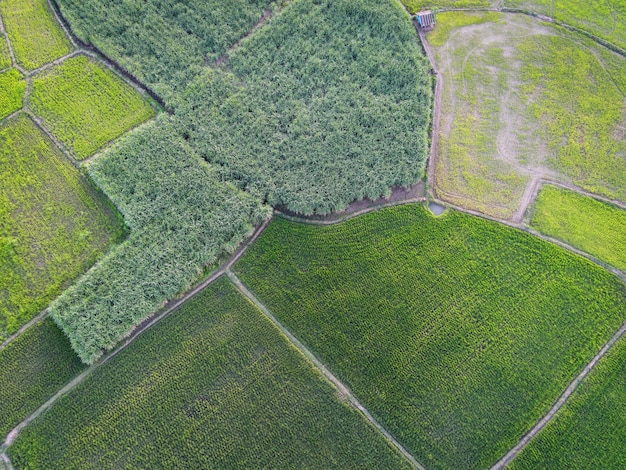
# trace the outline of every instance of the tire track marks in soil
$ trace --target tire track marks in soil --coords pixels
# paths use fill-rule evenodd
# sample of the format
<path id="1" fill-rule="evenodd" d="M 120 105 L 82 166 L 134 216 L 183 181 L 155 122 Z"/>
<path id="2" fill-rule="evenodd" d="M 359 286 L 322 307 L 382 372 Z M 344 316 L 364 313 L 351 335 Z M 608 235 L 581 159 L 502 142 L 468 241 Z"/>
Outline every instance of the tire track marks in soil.
<path id="1" fill-rule="evenodd" d="M 229 279 L 240 292 L 246 297 L 287 337 L 288 341 L 306 357 L 336 389 L 340 395 L 346 399 L 352 407 L 356 408 L 388 441 L 409 460 L 414 467 L 420 470 L 426 470 L 415 459 L 371 414 L 358 400 L 353 394 L 321 361 L 288 330 L 277 320 L 265 305 L 261 303 L 251 291 L 247 289 L 238 277 L 230 269 L 226 269 L 226 274 Z"/>

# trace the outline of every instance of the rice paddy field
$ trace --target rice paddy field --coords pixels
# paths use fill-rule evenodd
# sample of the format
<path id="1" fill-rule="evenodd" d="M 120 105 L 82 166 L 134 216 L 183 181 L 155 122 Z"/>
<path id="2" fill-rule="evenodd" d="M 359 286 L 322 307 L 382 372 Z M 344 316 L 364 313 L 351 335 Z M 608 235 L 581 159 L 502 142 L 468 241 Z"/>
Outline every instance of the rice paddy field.
<path id="1" fill-rule="evenodd" d="M 626 401 L 626 342 L 622 338 L 591 373 L 556 417 L 513 462 L 510 468 L 515 470 L 543 468 L 558 469 L 617 469 L 626 467 L 626 415 L 622 412 Z"/>
<path id="2" fill-rule="evenodd" d="M 36 76 L 33 81 L 33 88 L 30 98 L 31 110 L 42 119 L 51 133 L 69 149 L 77 159 L 81 160 L 89 156 L 106 144 L 143 122 L 154 116 L 155 111 L 140 93 L 103 66 L 83 55 L 70 58 Z"/>
<path id="3" fill-rule="evenodd" d="M 26 85 L 22 75 L 18 70 L 12 68 L 8 70 L 0 73 L 0 120 L 21 109 Z"/>
<path id="4" fill-rule="evenodd" d="M 626 121 L 624 92 L 626 60 L 588 39 L 538 21 L 525 15 L 482 13 L 451 12 L 438 14 L 438 25 L 428 37 L 434 47 L 437 62 L 443 77 L 443 95 L 434 186 L 436 193 L 447 201 L 497 217 L 521 221 L 534 184 L 538 179 L 547 178 L 576 185 L 588 191 L 614 199 L 626 200 L 626 140 L 623 130 Z"/>
<path id="5" fill-rule="evenodd" d="M 335 391 L 275 327 L 223 277 L 178 310 L 142 335 L 130 346 L 99 368 L 71 393 L 64 397 L 23 432 L 9 449 L 9 454 L 16 468 L 90 468 L 99 469 L 124 467 L 217 468 L 249 467 L 302 468 L 412 468 L 355 409 L 343 402 Z"/>
<path id="6" fill-rule="evenodd" d="M 548 185 L 543 187 L 536 200 L 530 218 L 530 225 L 542 233 L 559 239 L 590 254 L 622 271 L 626 271 L 626 210 L 610 204 L 567 190 Z"/>
<path id="7" fill-rule="evenodd" d="M 4 439 L 8 432 L 34 411 L 68 382 L 85 368 L 71 348 L 67 338 L 49 317 L 27 330 L 0 351 L 0 401 L 3 405 L 0 409 L 0 436 Z"/>
<path id="8" fill-rule="evenodd" d="M 427 468 L 487 468 L 496 462 L 552 405 L 561 392 L 620 326 L 626 311 L 626 286 L 617 278 L 584 259 L 526 233 L 492 222 L 450 210 L 436 218 L 420 205 L 407 205 L 377 211 L 331 227 L 317 227 L 276 218 L 235 267 L 235 272 L 280 321 L 338 375 L 377 419 Z"/>
<path id="9" fill-rule="evenodd" d="M 0 31 L 0 70 L 4 69 L 11 66 L 12 62 L 8 46 L 5 35 Z"/>
<path id="10" fill-rule="evenodd" d="M 0 339 L 4 338 L 32 318 L 123 235 L 123 227 L 114 210 L 103 196 L 65 157 L 26 115 L 22 114 L 0 125 L 0 258 L 0 283 L 3 287 L 0 297 Z"/>
<path id="11" fill-rule="evenodd" d="M 52 61 L 70 53 L 73 49 L 72 45 L 55 18 L 48 6 L 47 0 L 1 0 L 0 5 L 0 13 L 7 33 L 12 45 L 17 62 L 25 69 L 30 70 L 36 69 Z"/>

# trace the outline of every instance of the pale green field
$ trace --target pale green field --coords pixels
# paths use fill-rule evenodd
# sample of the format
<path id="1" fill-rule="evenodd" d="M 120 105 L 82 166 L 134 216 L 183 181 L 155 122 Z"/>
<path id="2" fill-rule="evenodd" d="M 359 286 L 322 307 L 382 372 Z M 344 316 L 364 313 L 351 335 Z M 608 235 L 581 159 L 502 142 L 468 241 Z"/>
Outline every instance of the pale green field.
<path id="1" fill-rule="evenodd" d="M 10 69 L 0 74 L 0 119 L 1 119 L 13 113 L 22 107 L 22 102 L 26 86 L 26 84 L 21 73 L 15 69 Z"/>

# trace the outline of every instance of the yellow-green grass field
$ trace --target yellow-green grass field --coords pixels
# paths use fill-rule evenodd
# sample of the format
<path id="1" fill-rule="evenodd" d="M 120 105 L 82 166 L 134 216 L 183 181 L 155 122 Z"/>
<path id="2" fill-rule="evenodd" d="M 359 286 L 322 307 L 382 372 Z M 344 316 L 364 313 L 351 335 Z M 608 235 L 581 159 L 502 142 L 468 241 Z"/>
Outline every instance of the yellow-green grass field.
<path id="1" fill-rule="evenodd" d="M 5 36 L 0 31 L 0 69 L 6 68 L 12 65 L 12 62 L 7 42 Z"/>
<path id="2" fill-rule="evenodd" d="M 121 236 L 123 230 L 120 220 L 103 196 L 69 162 L 29 118 L 21 114 L 0 126 L 0 286 L 0 339 L 4 338 L 30 319 L 75 278 L 85 270 Z"/>
<path id="3" fill-rule="evenodd" d="M 495 2 L 492 0 L 401 0 L 403 3 L 412 14 L 422 10 L 433 8 L 485 8 L 490 6 Z"/>
<path id="4" fill-rule="evenodd" d="M 626 211 L 616 206 L 567 190 L 548 185 L 543 187 L 535 202 L 530 223 L 533 228 L 545 234 L 563 241 L 621 270 L 626 271 Z"/>
<path id="5" fill-rule="evenodd" d="M 297 468 L 410 469 L 410 464 L 357 411 L 344 401 L 323 377 L 287 340 L 284 335 L 223 276 L 169 316 L 145 332 L 109 362 L 100 367 L 82 383 L 26 428 L 8 450 L 16 468 L 44 469 L 59 468 L 102 469 L 113 468 Z"/>
<path id="6" fill-rule="evenodd" d="M 137 91 L 108 69 L 85 56 L 79 55 L 47 70 L 33 79 L 33 89 L 30 98 L 31 108 L 35 114 L 42 118 L 47 128 L 59 140 L 80 160 L 90 156 L 106 144 L 141 123 L 151 118 L 155 113 L 154 109 Z"/>
<path id="7" fill-rule="evenodd" d="M 626 342 L 623 337 L 607 354 L 574 393 L 569 400 L 556 416 L 518 456 L 509 467 L 512 470 L 521 470 L 548 469 L 552 470 L 583 469 L 626 469 L 626 414 L 623 407 L 626 402 Z"/>
<path id="8" fill-rule="evenodd" d="M 26 84 L 21 73 L 15 69 L 10 69 L 0 74 L 0 119 L 4 118 L 18 110 L 22 107 L 24 93 L 26 88 Z"/>
<path id="9" fill-rule="evenodd" d="M 235 266 L 235 272 L 286 328 L 307 345 L 346 384 L 377 419 L 428 469 L 485 469 L 494 464 L 541 418 L 571 381 L 626 319 L 626 287 L 620 279 L 593 263 L 530 234 L 500 224 L 452 210 L 434 218 L 422 205 L 403 205 L 367 214 L 328 228 L 275 219 Z"/>
<path id="10" fill-rule="evenodd" d="M 38 68 L 71 52 L 73 48 L 71 43 L 58 23 L 49 8 L 46 0 L 0 0 L 0 12 L 17 61 L 24 68 L 30 70 Z"/>
<path id="11" fill-rule="evenodd" d="M 443 199 L 493 216 L 521 221 L 532 181 L 546 177 L 577 185 L 587 190 L 613 199 L 626 200 L 626 139 L 624 130 L 626 122 L 626 60 L 587 38 L 519 14 L 449 12 L 438 14 L 438 24 L 428 37 L 435 50 L 436 60 L 444 78 L 438 148 L 433 185 L 437 194 Z"/>

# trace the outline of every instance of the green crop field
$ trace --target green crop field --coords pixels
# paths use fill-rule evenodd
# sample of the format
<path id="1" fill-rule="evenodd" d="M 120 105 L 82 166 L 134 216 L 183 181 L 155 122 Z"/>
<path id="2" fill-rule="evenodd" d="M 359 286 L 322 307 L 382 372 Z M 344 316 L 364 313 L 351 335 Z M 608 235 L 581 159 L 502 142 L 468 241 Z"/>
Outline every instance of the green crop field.
<path id="1" fill-rule="evenodd" d="M 41 117 L 52 134 L 71 150 L 77 159 L 84 159 L 106 144 L 154 115 L 154 110 L 146 100 L 133 88 L 107 69 L 82 55 L 69 59 L 37 76 L 33 81 L 33 88 L 29 103 L 34 113 Z"/>
<path id="2" fill-rule="evenodd" d="M 0 230 L 0 283 L 2 290 L 0 297 L 0 339 L 14 331 L 38 312 L 70 282 L 86 269 L 121 236 L 121 225 L 113 210 L 102 196 L 61 154 L 28 117 L 22 114 L 0 126 Z"/>
<path id="3" fill-rule="evenodd" d="M 415 13 L 422 10 L 433 8 L 486 8 L 491 6 L 496 2 L 492 0 L 401 0 L 402 2 L 411 13 Z"/>
<path id="4" fill-rule="evenodd" d="M 18 110 L 22 107 L 22 102 L 27 83 L 23 80 L 23 77 L 20 72 L 15 69 L 10 69 L 0 74 L 0 119 L 4 118 Z"/>
<path id="5" fill-rule="evenodd" d="M 33 412 L 58 390 L 82 370 L 84 366 L 72 350 L 66 336 L 58 328 L 51 319 L 46 319 L 31 327 L 0 351 L 0 401 L 3 405 L 0 409 L 0 441 L 3 441 L 8 432 Z"/>
<path id="6" fill-rule="evenodd" d="M 46 0 L 0 0 L 0 13 L 13 48 L 17 62 L 26 69 L 32 70 L 72 52 L 72 45 L 50 10 Z"/>
<path id="7" fill-rule="evenodd" d="M 260 0 L 187 0 L 183 2 L 156 0 L 143 1 L 139 4 L 132 2 L 120 2 L 116 0 L 58 0 L 62 11 L 80 38 L 96 46 L 169 101 L 175 92 L 183 90 L 192 78 L 200 73 L 207 64 L 212 64 L 238 40 L 245 35 L 262 16 L 267 8 L 275 12 L 284 1 Z"/>
<path id="8" fill-rule="evenodd" d="M 626 399 L 626 342 L 622 338 L 579 387 L 567 403 L 556 416 L 513 462 L 510 468 L 514 470 L 525 469 L 620 469 L 626 467 L 626 415 L 623 410 Z"/>
<path id="9" fill-rule="evenodd" d="M 437 194 L 445 200 L 498 217 L 522 221 L 523 195 L 533 179 L 547 177 L 578 185 L 591 192 L 626 201 L 626 141 L 623 130 L 626 122 L 624 93 L 626 82 L 626 60 L 588 39 L 524 16 L 511 14 L 450 12 L 438 14 L 438 25 L 428 37 L 435 47 L 436 59 L 443 76 L 443 97 L 434 185 Z"/>
<path id="10" fill-rule="evenodd" d="M 427 468 L 489 468 L 549 409 L 567 385 L 617 329 L 626 316 L 626 287 L 618 278 L 590 262 L 531 235 L 499 224 L 451 210 L 436 218 L 419 204 L 380 210 L 331 227 L 318 227 L 275 219 L 235 267 L 235 271 L 272 313 L 350 387 L 363 404 Z"/>
<path id="11" fill-rule="evenodd" d="M 0 30 L 0 70 L 11 66 L 12 62 L 7 42 L 4 35 Z"/>
<path id="12" fill-rule="evenodd" d="M 530 223 L 532 227 L 545 234 L 562 240 L 571 245 L 582 250 L 626 272 L 626 211 L 615 206 L 563 189 L 552 186 L 544 186 L 539 194 L 534 207 Z"/>
<path id="13" fill-rule="evenodd" d="M 339 399 L 335 391 L 266 318 L 223 277 L 144 334 L 112 360 L 98 369 L 80 385 L 24 430 L 8 451 L 17 468 L 45 469 L 60 468 L 228 468 L 411 468 L 408 464 L 358 412 Z"/>

